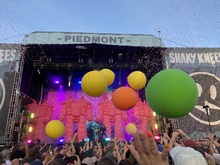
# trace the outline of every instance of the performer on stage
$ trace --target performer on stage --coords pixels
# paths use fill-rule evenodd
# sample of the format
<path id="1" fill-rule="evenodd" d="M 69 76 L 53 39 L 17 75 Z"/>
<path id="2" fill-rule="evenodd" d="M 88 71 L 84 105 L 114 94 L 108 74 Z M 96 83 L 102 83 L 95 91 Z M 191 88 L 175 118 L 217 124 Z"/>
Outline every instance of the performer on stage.
<path id="1" fill-rule="evenodd" d="M 112 100 L 108 100 L 108 97 L 106 96 L 105 95 L 103 101 L 100 102 L 99 105 L 97 120 L 101 122 L 102 119 L 103 121 L 104 126 L 105 124 L 107 137 L 111 137 L 111 123 L 116 125 L 117 122 L 117 126 L 114 127 L 114 136 L 117 137 L 118 140 L 124 140 L 123 128 L 122 121 L 124 120 L 128 120 L 128 117 L 126 112 L 118 109 L 113 105 Z"/>
<path id="2" fill-rule="evenodd" d="M 101 134 L 101 138 L 103 138 L 105 136 L 106 139 L 107 137 L 106 133 L 106 129 L 105 125 L 101 124 L 100 129 Z"/>

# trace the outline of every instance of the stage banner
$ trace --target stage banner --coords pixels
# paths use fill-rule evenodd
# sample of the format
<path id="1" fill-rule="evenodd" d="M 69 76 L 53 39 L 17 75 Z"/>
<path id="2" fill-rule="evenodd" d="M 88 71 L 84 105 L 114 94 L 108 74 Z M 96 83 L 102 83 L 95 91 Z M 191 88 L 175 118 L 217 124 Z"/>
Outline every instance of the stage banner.
<path id="1" fill-rule="evenodd" d="M 69 44 L 98 44 L 113 45 L 124 46 L 155 47 L 160 47 L 160 39 L 152 35 L 140 34 L 116 34 L 96 33 L 74 33 L 62 32 L 64 33 L 58 32 L 34 32 L 30 34 L 29 34 L 27 39 L 26 44 L 62 44 L 60 45 Z"/>
<path id="2" fill-rule="evenodd" d="M 4 139 L 6 124 L 8 116 L 9 107 L 13 88 L 14 79 L 16 71 L 18 71 L 20 55 L 18 50 L 17 50 L 15 45 L 7 44 L 0 44 L 0 143 L 4 143 Z"/>
<path id="3" fill-rule="evenodd" d="M 178 119 L 179 123 L 179 127 L 189 134 L 193 137 L 197 137 L 206 136 L 207 132 L 212 132 L 220 137 L 220 120 L 220 48 L 168 48 L 165 52 L 165 60 L 167 68 L 173 68 L 180 69 L 188 73 L 195 81 L 197 85 L 199 93 L 198 101 L 193 111 L 187 115 Z M 177 109 L 178 112 L 178 106 Z"/>

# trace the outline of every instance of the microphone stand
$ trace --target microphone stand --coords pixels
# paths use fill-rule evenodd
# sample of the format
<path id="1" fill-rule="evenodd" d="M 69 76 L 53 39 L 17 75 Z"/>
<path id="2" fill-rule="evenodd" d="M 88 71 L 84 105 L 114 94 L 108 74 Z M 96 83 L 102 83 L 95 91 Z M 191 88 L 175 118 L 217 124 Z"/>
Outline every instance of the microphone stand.
<path id="1" fill-rule="evenodd" d="M 206 112 L 207 116 L 209 125 L 209 130 L 211 134 L 212 132 L 212 131 L 210 123 L 210 117 L 208 111 L 209 113 L 209 107 L 210 106 L 206 105 L 202 107 L 206 110 Z"/>

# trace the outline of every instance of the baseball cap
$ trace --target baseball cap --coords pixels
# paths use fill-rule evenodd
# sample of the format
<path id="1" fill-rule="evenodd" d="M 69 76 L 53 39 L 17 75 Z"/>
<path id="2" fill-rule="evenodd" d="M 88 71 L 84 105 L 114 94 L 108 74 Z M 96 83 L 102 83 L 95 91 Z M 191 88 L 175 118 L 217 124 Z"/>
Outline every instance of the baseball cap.
<path id="1" fill-rule="evenodd" d="M 220 154 L 214 153 L 213 156 L 214 161 L 219 164 L 220 162 Z"/>
<path id="2" fill-rule="evenodd" d="M 177 146 L 173 148 L 172 148 L 170 152 L 170 154 L 173 160 L 174 160 L 174 164 L 177 165 L 207 165 L 207 163 L 205 159 L 201 153 L 197 151 L 190 147 L 187 147 Z"/>
<path id="3" fill-rule="evenodd" d="M 196 146 L 196 142 L 194 140 L 190 139 L 185 139 L 183 142 L 184 146 L 187 147 L 195 147 Z"/>

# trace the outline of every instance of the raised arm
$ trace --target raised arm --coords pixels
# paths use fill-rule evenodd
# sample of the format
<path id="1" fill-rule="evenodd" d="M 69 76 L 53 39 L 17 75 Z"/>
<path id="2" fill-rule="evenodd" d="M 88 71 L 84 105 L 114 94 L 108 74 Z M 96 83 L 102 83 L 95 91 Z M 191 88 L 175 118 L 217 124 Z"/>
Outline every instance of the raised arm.
<path id="1" fill-rule="evenodd" d="M 148 132 L 147 135 L 143 132 L 141 131 L 137 134 L 132 134 L 134 141 L 134 145 L 139 155 L 140 159 L 138 163 L 140 164 L 138 165 L 168 165 L 168 155 L 169 151 L 168 148 L 169 148 L 167 143 L 166 145 L 165 143 L 163 151 L 161 153 L 159 152 L 154 138 L 152 134 L 153 133 Z"/>
<path id="2" fill-rule="evenodd" d="M 184 133 L 181 129 L 178 129 L 177 132 L 180 133 L 178 134 L 183 136 L 187 139 L 191 139 L 186 133 L 185 135 L 185 131 Z"/>
<path id="3" fill-rule="evenodd" d="M 169 143 L 169 148 L 168 146 L 169 152 L 175 145 L 176 147 L 176 141 L 175 143 L 177 136 L 180 134 L 176 131 L 172 133 L 172 136 Z"/>

